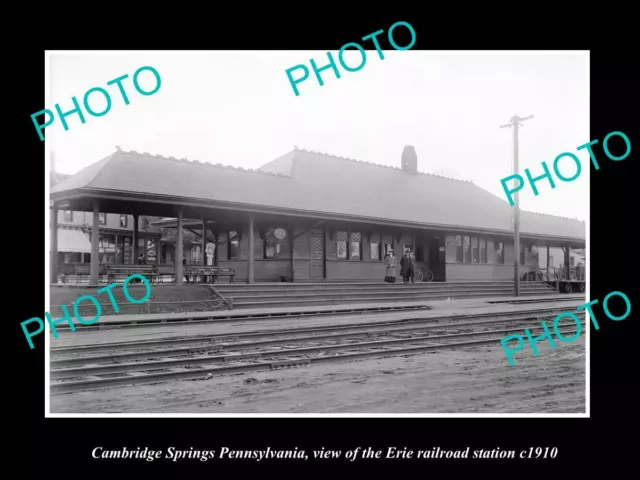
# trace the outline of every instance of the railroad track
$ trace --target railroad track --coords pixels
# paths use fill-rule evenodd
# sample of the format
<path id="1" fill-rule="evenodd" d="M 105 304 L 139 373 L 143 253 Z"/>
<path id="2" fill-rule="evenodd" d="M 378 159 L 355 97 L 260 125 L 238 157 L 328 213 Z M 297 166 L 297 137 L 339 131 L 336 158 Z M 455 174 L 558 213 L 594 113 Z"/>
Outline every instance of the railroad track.
<path id="1" fill-rule="evenodd" d="M 585 299 L 584 293 L 579 295 L 568 295 L 561 299 L 554 298 L 548 299 L 524 299 L 520 298 L 515 300 L 487 301 L 487 303 L 492 304 L 519 304 L 538 303 L 554 301 L 556 302 L 560 301 L 583 300 Z"/>
<path id="2" fill-rule="evenodd" d="M 75 333 L 107 329 L 151 327 L 160 326 L 165 327 L 169 324 L 184 323 L 189 325 L 207 323 L 216 323 L 244 321 L 253 321 L 263 319 L 275 320 L 284 319 L 299 319 L 338 315 L 361 314 L 378 314 L 398 312 L 423 311 L 431 310 L 431 307 L 424 305 L 411 305 L 409 306 L 387 306 L 352 308 L 343 306 L 326 310 L 279 313 L 246 313 L 241 310 L 227 311 L 226 313 L 216 312 L 216 316 L 210 315 L 210 312 L 185 312 L 176 317 L 171 314 L 151 314 L 141 315 L 135 319 L 116 319 L 105 322 L 98 322 L 92 325 L 82 325 Z M 554 301 L 558 303 L 576 300 L 584 300 L 584 296 L 578 296 L 559 299 L 543 299 L 536 302 L 543 302 Z M 71 327 L 66 323 L 62 323 L 56 326 L 57 331 L 64 332 L 69 331 Z M 529 310 L 534 312 L 539 310 Z"/>
<path id="3" fill-rule="evenodd" d="M 64 347 L 51 349 L 51 394 L 138 384 L 160 383 L 165 381 L 209 378 L 216 375 L 263 370 L 270 370 L 328 362 L 347 361 L 365 358 L 404 355 L 442 349 L 461 348 L 490 344 L 499 345 L 500 339 L 511 333 L 521 333 L 525 327 L 535 332 L 541 331 L 541 316 L 530 312 L 514 313 L 507 313 L 455 318 L 410 319 L 363 324 L 340 325 L 218 335 L 200 335 L 187 338 Z M 567 309 L 545 309 L 547 318 Z M 575 334 L 576 328 L 559 329 L 565 335 Z M 578 316 L 584 318 L 584 312 Z"/>
<path id="4" fill-rule="evenodd" d="M 210 315 L 206 312 L 184 312 L 178 317 L 170 317 L 174 314 L 145 314 L 134 320 L 111 320 L 91 325 L 84 325 L 76 331 L 85 331 L 120 328 L 165 326 L 169 324 L 182 323 L 195 324 L 236 321 L 252 321 L 260 319 L 281 319 L 302 318 L 349 314 L 372 314 L 404 311 L 431 310 L 431 307 L 423 305 L 408 306 L 352 308 L 338 308 L 321 311 L 274 313 L 246 313 L 241 310 L 230 311 L 226 314 Z M 70 328 L 67 323 L 62 323 L 56 326 L 57 331 L 69 331 Z"/>
<path id="5" fill-rule="evenodd" d="M 536 320 L 543 316 L 551 316 L 565 310 L 556 307 L 516 312 L 490 313 L 466 315 L 449 315 L 436 317 L 391 319 L 386 321 L 364 322 L 353 324 L 330 324 L 314 327 L 300 327 L 280 329 L 256 330 L 248 332 L 235 332 L 223 334 L 192 335 L 187 337 L 167 337 L 157 340 L 141 340 L 107 343 L 90 344 L 51 348 L 52 359 L 64 358 L 74 355 L 90 355 L 100 352 L 108 352 L 111 359 L 114 352 L 125 350 L 146 350 L 156 347 L 165 348 L 180 345 L 194 347 L 225 341 L 229 342 L 245 339 L 260 339 L 280 336 L 318 334 L 337 332 L 347 333 L 363 331 L 372 332 L 375 328 L 392 329 L 402 329 L 409 325 L 411 329 L 418 329 L 422 326 L 427 329 L 436 328 L 443 322 L 448 326 L 475 325 L 486 323 L 506 322 L 513 318 L 521 320 L 526 319 Z"/>

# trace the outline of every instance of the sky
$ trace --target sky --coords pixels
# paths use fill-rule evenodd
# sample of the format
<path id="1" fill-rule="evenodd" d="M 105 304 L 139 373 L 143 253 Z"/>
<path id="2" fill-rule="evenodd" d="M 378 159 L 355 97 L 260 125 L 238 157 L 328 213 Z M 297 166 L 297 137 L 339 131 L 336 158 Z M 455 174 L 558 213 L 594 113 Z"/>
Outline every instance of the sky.
<path id="1" fill-rule="evenodd" d="M 322 72 L 324 86 L 319 86 L 308 61 L 313 58 L 319 67 L 328 64 L 327 51 L 217 52 L 48 52 L 47 109 L 59 102 L 62 112 L 73 109 L 72 96 L 81 104 L 87 89 L 102 86 L 111 94 L 112 109 L 102 117 L 92 117 L 83 110 L 87 121 L 83 125 L 76 113 L 66 118 L 70 129 L 65 132 L 58 118 L 45 130 L 47 150 L 55 152 L 57 172 L 73 174 L 114 152 L 116 148 L 255 169 L 297 147 L 399 168 L 404 145 L 413 145 L 417 151 L 419 171 L 469 180 L 507 201 L 500 180 L 513 172 L 513 129 L 498 128 L 513 116 L 535 115 L 519 129 L 519 163 L 521 176 L 527 167 L 534 177 L 543 174 L 542 161 L 553 171 L 553 160 L 564 151 L 576 154 L 582 161 L 582 174 L 573 182 L 556 181 L 554 190 L 545 179 L 536 184 L 541 194 L 535 197 L 529 185 L 519 192 L 521 209 L 583 220 L 589 217 L 589 178 L 591 171 L 588 153 L 576 148 L 592 140 L 589 135 L 589 52 L 471 52 L 385 51 L 382 61 L 375 50 L 368 50 L 366 66 L 356 72 L 346 72 L 340 65 L 340 79 L 329 69 Z M 134 89 L 131 77 L 141 66 L 151 66 L 159 72 L 162 83 L 155 95 L 143 96 Z M 302 63 L 312 72 L 307 80 L 297 85 L 301 94 L 296 97 L 284 71 Z M 125 74 L 130 76 L 123 83 L 131 104 L 125 105 L 116 85 L 107 86 L 107 82 Z M 151 90 L 156 82 L 148 70 L 139 76 L 141 88 Z M 103 110 L 107 102 L 95 93 L 90 96 L 90 106 L 97 111 Z M 560 164 L 560 171 L 569 178 L 577 168 L 566 158 Z M 355 67 L 362 60 L 355 50 L 345 55 L 345 63 Z"/>

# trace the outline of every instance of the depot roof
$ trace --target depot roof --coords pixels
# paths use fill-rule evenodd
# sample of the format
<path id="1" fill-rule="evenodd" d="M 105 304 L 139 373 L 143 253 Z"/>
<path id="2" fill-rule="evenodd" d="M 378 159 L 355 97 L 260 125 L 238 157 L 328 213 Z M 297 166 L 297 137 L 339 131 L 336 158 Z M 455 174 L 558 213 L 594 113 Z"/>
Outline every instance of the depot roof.
<path id="1" fill-rule="evenodd" d="M 52 188 L 51 197 L 56 200 L 64 199 L 68 194 L 106 192 L 136 193 L 161 197 L 165 199 L 178 198 L 214 204 L 220 202 L 237 206 L 271 208 L 275 212 L 303 212 L 311 216 L 323 214 L 348 219 L 386 221 L 435 228 L 451 227 L 512 233 L 512 209 L 507 202 L 470 182 L 424 173 L 412 174 L 400 169 L 297 148 L 255 171 L 246 169 L 122 150 L 116 152 L 62 181 Z M 574 219 L 521 211 L 521 233 L 530 235 L 584 241 L 586 234 L 585 223 Z"/>

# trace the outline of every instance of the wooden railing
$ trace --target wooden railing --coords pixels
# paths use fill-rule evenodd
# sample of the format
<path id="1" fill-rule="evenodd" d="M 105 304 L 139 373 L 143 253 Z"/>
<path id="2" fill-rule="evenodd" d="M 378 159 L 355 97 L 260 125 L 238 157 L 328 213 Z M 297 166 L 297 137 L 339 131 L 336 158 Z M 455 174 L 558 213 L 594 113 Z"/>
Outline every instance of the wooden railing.
<path id="1" fill-rule="evenodd" d="M 172 301 L 153 301 L 142 304 L 133 304 L 129 302 L 116 302 L 119 314 L 142 314 L 165 313 L 173 313 L 197 311 L 208 311 L 233 310 L 233 300 L 222 297 L 219 293 L 215 292 L 217 298 L 198 300 Z M 78 306 L 78 313 L 82 316 L 90 319 L 96 315 L 96 308 L 94 304 L 86 302 Z M 115 315 L 115 311 L 112 303 L 101 303 L 102 315 Z M 61 317 L 63 313 L 61 305 L 51 305 L 50 310 L 50 314 L 55 318 Z M 73 309 L 71 305 L 66 305 L 68 312 L 73 316 Z"/>
<path id="2" fill-rule="evenodd" d="M 189 280 L 194 282 L 199 281 L 203 281 L 206 283 L 217 283 L 217 278 L 226 276 L 229 277 L 229 283 L 234 283 L 234 278 L 236 274 L 235 269 L 210 266 L 184 266 L 183 275 Z M 208 279 L 212 279 L 212 282 L 208 282 Z"/>
<path id="3" fill-rule="evenodd" d="M 216 298 L 216 300 L 220 302 L 225 308 L 222 309 L 229 310 L 233 310 L 233 299 L 231 298 L 227 298 L 221 295 L 213 285 L 209 284 L 208 286 Z"/>
<path id="4" fill-rule="evenodd" d="M 541 269 L 523 274 L 522 280 L 527 281 L 545 281 L 550 282 L 558 280 L 563 281 L 567 280 L 572 281 L 586 281 L 586 269 L 582 266 L 577 267 L 571 267 L 567 269 L 566 267 L 550 267 L 547 273 L 547 269 Z"/>
<path id="5" fill-rule="evenodd" d="M 169 279 L 164 277 L 175 277 L 175 268 L 171 266 L 144 264 L 146 265 L 122 264 L 101 264 L 99 268 L 99 284 L 106 284 L 116 282 L 121 283 L 130 275 L 136 273 L 144 276 L 152 283 L 160 283 L 175 282 L 175 278 Z M 218 277 L 229 277 L 229 283 L 233 283 L 237 272 L 231 268 L 195 265 L 184 265 L 183 270 L 183 276 L 190 282 L 218 283 Z M 63 273 L 58 276 L 59 283 L 77 285 L 89 285 L 90 264 L 75 264 L 72 273 Z"/>

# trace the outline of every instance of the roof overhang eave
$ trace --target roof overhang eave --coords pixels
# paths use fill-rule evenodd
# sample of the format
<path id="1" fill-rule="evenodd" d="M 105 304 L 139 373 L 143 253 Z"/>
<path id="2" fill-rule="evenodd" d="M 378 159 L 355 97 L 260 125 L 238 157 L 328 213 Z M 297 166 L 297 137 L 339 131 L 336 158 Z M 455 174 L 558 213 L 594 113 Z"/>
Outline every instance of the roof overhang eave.
<path id="1" fill-rule="evenodd" d="M 263 205 L 256 205 L 195 198 L 179 197 L 161 194 L 151 194 L 112 190 L 80 188 L 61 192 L 51 193 L 51 200 L 58 202 L 82 198 L 87 199 L 106 199 L 126 202 L 128 201 L 158 203 L 177 206 L 185 206 L 197 208 L 207 208 L 242 211 L 248 213 L 260 213 L 310 218 L 320 220 L 347 221 L 382 225 L 399 228 L 414 228 L 432 230 L 441 230 L 454 233 L 474 232 L 502 236 L 513 236 L 513 231 L 479 227 L 422 223 L 344 214 L 337 214 Z M 577 248 L 586 248 L 586 240 L 582 238 L 558 236 L 521 232 L 522 238 L 529 240 L 537 240 L 555 243 L 567 243 Z"/>

